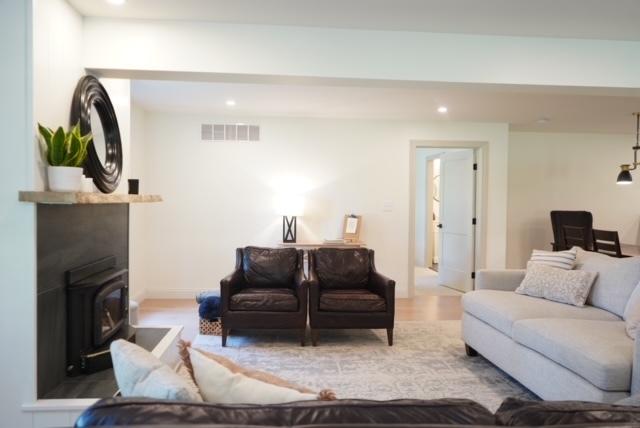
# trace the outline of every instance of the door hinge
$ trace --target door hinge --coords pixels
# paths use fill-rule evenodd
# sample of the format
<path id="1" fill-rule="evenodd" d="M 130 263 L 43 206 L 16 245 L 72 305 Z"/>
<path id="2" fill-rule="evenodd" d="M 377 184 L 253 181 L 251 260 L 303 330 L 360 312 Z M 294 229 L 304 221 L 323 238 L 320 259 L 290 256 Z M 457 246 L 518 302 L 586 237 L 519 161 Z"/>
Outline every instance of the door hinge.
<path id="1" fill-rule="evenodd" d="M 475 279 L 475 272 L 471 272 L 471 279 Z"/>
<path id="2" fill-rule="evenodd" d="M 474 216 L 474 218 L 472 218 L 472 225 L 476 225 L 477 224 L 477 220 Z"/>
<path id="3" fill-rule="evenodd" d="M 479 164 L 475 163 L 473 165 L 473 170 L 476 171 L 477 171 L 478 167 L 478 165 Z"/>

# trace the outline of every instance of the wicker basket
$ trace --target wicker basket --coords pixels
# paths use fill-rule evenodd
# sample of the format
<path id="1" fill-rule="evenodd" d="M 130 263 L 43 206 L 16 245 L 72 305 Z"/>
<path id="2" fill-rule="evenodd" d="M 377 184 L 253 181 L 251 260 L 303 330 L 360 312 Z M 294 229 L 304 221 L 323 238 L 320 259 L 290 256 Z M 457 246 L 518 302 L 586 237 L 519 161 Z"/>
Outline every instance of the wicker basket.
<path id="1" fill-rule="evenodd" d="M 202 335 L 210 335 L 221 336 L 222 332 L 222 328 L 220 320 L 215 321 L 211 321 L 201 318 L 200 317 L 199 324 L 199 333 Z"/>

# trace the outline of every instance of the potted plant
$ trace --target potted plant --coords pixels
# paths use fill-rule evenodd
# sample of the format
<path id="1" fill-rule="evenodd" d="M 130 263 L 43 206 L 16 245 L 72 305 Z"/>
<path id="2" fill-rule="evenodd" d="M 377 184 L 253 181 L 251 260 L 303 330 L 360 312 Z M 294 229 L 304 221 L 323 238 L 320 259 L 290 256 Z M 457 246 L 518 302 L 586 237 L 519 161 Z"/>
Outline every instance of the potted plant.
<path id="1" fill-rule="evenodd" d="M 82 190 L 83 166 L 87 157 L 87 147 L 92 138 L 91 134 L 81 135 L 80 127 L 77 123 L 71 130 L 66 132 L 62 127 L 58 127 L 55 132 L 51 129 L 38 124 L 40 134 L 44 143 L 43 146 L 43 152 L 48 164 L 47 173 L 50 190 L 60 192 L 76 192 Z"/>

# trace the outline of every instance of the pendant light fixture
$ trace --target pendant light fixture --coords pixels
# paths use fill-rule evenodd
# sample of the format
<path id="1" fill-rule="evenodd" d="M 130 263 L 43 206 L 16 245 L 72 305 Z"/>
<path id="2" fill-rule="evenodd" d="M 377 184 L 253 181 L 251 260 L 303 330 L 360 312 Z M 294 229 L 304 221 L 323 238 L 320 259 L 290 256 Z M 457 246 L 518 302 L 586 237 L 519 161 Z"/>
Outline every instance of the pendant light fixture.
<path id="1" fill-rule="evenodd" d="M 632 148 L 634 152 L 634 159 L 633 164 L 624 164 L 620 166 L 621 171 L 618 175 L 617 180 L 617 184 L 622 185 L 627 185 L 632 184 L 632 176 L 630 171 L 635 170 L 640 164 L 638 161 L 638 150 L 640 150 L 640 113 L 637 112 L 632 114 L 636 117 L 636 144 Z"/>

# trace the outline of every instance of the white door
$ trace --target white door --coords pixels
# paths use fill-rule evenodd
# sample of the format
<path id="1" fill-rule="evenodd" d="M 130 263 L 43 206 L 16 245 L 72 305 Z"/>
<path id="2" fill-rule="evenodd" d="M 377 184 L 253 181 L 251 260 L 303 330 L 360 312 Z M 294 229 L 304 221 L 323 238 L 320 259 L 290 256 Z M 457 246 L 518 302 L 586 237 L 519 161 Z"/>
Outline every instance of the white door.
<path id="1" fill-rule="evenodd" d="M 440 241 L 441 239 L 438 284 L 464 292 L 473 290 L 474 252 L 475 241 L 474 237 L 475 209 L 475 172 L 474 168 L 475 154 L 474 149 L 464 149 L 445 154 L 441 157 L 440 170 L 441 201 L 440 208 Z"/>

